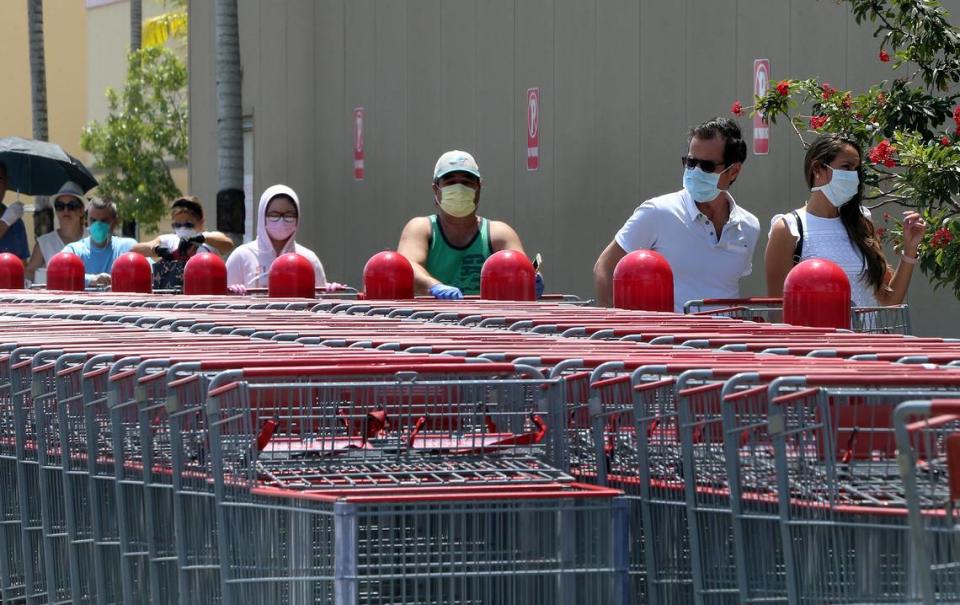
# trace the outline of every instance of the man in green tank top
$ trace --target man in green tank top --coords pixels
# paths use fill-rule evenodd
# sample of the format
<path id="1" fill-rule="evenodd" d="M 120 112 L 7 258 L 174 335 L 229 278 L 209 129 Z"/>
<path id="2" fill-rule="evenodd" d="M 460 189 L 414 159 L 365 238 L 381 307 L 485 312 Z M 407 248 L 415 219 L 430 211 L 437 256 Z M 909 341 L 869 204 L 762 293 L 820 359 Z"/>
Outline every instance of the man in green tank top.
<path id="1" fill-rule="evenodd" d="M 469 153 L 455 150 L 444 153 L 436 164 L 433 177 L 434 202 L 437 208 L 436 214 L 412 218 L 403 229 L 397 251 L 407 258 L 414 268 L 416 294 L 431 294 L 437 298 L 458 299 L 464 295 L 479 294 L 481 269 L 486 259 L 495 252 L 502 250 L 514 250 L 524 253 L 518 234 L 507 223 L 487 219 L 476 215 L 482 187 L 482 179 L 477 163 Z M 537 294 L 542 293 L 543 285 L 542 277 L 537 273 Z"/>

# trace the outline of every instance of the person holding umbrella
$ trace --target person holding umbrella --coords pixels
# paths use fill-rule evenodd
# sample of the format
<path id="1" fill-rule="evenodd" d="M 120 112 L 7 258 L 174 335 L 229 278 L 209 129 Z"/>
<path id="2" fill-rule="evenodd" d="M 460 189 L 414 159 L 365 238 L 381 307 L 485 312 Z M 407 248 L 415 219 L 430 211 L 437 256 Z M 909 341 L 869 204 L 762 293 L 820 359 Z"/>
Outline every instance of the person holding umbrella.
<path id="1" fill-rule="evenodd" d="M 113 236 L 113 231 L 118 223 L 118 214 L 115 205 L 111 201 L 98 198 L 92 198 L 88 212 L 89 226 L 89 236 L 67 245 L 62 251 L 79 255 L 85 264 L 86 282 L 87 286 L 105 286 L 111 283 L 111 272 L 113 264 L 119 256 L 131 250 L 138 242 L 132 238 Z"/>
<path id="2" fill-rule="evenodd" d="M 44 279 L 36 279 L 36 273 L 47 265 L 52 257 L 61 251 L 66 245 L 79 240 L 84 236 L 84 222 L 85 199 L 84 193 L 80 186 L 68 180 L 54 197 L 54 207 L 59 225 L 58 228 L 38 238 L 25 269 L 25 277 L 31 281 L 43 283 Z"/>
<path id="3" fill-rule="evenodd" d="M 24 209 L 23 203 L 17 201 L 8 206 L 2 202 L 6 192 L 8 173 L 6 165 L 0 161 L 0 213 L 0 253 L 12 253 L 25 261 L 30 255 L 25 227 L 21 219 Z"/>

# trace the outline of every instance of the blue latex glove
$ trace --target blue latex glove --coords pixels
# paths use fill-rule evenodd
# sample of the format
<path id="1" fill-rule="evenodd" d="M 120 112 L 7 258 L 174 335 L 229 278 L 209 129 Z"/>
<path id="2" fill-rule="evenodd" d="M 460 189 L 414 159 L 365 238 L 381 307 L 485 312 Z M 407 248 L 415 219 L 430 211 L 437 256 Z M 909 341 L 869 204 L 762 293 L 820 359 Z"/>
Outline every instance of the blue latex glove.
<path id="1" fill-rule="evenodd" d="M 543 296 L 545 288 L 544 280 L 542 274 L 538 273 L 535 274 L 535 282 L 536 298 L 539 299 Z"/>
<path id="2" fill-rule="evenodd" d="M 463 298 L 463 295 L 460 289 L 455 287 L 446 285 L 441 283 L 438 283 L 431 287 L 429 291 L 435 298 L 442 299 L 459 300 Z"/>

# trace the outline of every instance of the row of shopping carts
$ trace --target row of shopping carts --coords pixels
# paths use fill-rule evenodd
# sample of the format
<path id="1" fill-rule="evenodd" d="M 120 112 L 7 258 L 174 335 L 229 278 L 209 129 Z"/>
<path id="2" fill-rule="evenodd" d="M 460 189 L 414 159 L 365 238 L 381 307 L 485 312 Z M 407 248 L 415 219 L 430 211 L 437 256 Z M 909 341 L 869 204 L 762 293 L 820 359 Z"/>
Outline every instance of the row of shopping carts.
<path id="1" fill-rule="evenodd" d="M 0 594 L 4 602 L 172 603 L 588 603 L 883 602 L 958 598 L 957 582 L 936 555 L 951 553 L 951 524 L 941 523 L 937 554 L 911 547 L 911 521 L 950 520 L 952 512 L 943 472 L 957 421 L 942 414 L 907 432 L 915 442 L 911 468 L 894 437 L 895 407 L 906 399 L 952 400 L 960 391 L 960 341 L 862 334 L 739 321 L 735 318 L 614 311 L 557 303 L 455 306 L 426 302 L 391 304 L 251 300 L 8 293 L 0 295 L 0 508 L 2 512 Z M 900 472 L 913 471 L 914 492 Z"/>

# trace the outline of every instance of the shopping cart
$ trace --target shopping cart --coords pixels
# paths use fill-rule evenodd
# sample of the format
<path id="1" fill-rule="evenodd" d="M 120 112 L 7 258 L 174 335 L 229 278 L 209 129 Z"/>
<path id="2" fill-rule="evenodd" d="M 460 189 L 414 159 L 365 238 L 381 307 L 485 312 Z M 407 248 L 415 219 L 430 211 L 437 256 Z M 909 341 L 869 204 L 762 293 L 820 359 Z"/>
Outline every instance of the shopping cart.
<path id="1" fill-rule="evenodd" d="M 734 318 L 757 322 L 775 323 L 783 321 L 783 298 L 744 298 L 742 299 L 709 299 L 689 301 L 684 304 L 684 313 L 703 316 L 718 316 Z M 851 307 L 851 329 L 858 333 L 911 334 L 911 328 L 908 304 L 871 307 Z"/>
<path id="2" fill-rule="evenodd" d="M 543 436 L 556 413 L 550 400 L 550 383 L 534 371 L 503 364 L 481 364 L 455 378 L 442 379 L 443 368 L 421 368 L 405 376 L 387 370 L 379 381 L 343 380 L 353 374 L 375 374 L 375 368 L 331 371 L 332 382 L 283 382 L 284 374 L 275 370 L 224 373 L 211 386 L 208 413 L 218 506 L 218 524 L 222 567 L 224 602 L 312 599 L 332 594 L 336 566 L 321 552 L 322 562 L 313 559 L 318 553 L 303 536 L 326 532 L 346 561 L 336 596 L 356 603 L 356 594 L 366 594 L 364 602 L 501 602 L 581 602 L 589 594 L 616 602 L 616 574 L 608 553 L 618 550 L 609 537 L 611 510 L 605 504 L 597 519 L 581 520 L 576 508 L 565 510 L 585 490 L 544 462 L 550 455 Z M 270 506 L 256 499 L 258 485 L 307 494 L 310 501 L 328 503 L 310 516 L 285 519 L 276 510 L 291 510 L 291 504 Z M 279 559 L 240 545 L 241 537 L 231 527 L 260 527 L 283 542 L 271 551 L 289 553 Z M 562 540 L 561 557 L 541 532 L 526 545 L 519 520 L 556 536 L 566 526 L 571 541 Z M 334 509 L 365 502 L 375 505 L 336 515 Z M 338 528 L 332 519 L 350 522 L 352 529 Z M 312 577 L 309 569 L 328 570 Z M 250 383 L 251 377 L 273 381 Z M 582 531 L 584 540 L 572 540 Z"/>
<path id="3" fill-rule="evenodd" d="M 0 424 L 0 491 L 0 578 L 0 600 L 6 603 L 23 599 L 26 594 L 26 574 L 24 552 L 22 547 L 21 514 L 17 468 L 16 417 L 12 384 L 11 353 L 0 354 Z"/>
<path id="4" fill-rule="evenodd" d="M 916 562 L 910 555 L 905 501 L 896 460 L 896 446 L 893 430 L 893 409 L 899 402 L 911 398 L 960 398 L 960 377 L 955 372 L 921 371 L 908 375 L 881 377 L 844 375 L 778 379 L 769 385 L 769 425 L 774 447 L 777 482 L 780 536 L 784 557 L 785 580 L 784 595 L 790 602 L 903 602 L 920 597 Z"/>
<path id="5" fill-rule="evenodd" d="M 380 490 L 283 490 L 275 488 L 228 488 L 227 500 L 232 504 L 224 513 L 228 550 L 223 564 L 244 575 L 231 583 L 223 602 L 358 603 L 475 603 L 530 604 L 629 603 L 624 583 L 627 545 L 624 503 L 615 490 L 563 481 L 554 484 L 502 485 L 494 489 L 449 486 Z M 250 527 L 259 528 L 252 537 Z"/>
<path id="6" fill-rule="evenodd" d="M 960 496 L 960 402 L 948 399 L 906 401 L 895 409 L 894 422 L 905 496 L 909 513 L 912 549 L 924 605 L 942 602 L 955 602 L 960 600 L 960 573 L 957 534 L 958 530 L 957 503 Z"/>

